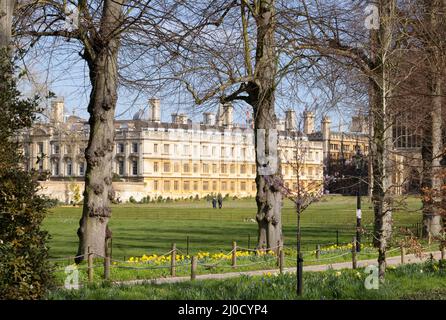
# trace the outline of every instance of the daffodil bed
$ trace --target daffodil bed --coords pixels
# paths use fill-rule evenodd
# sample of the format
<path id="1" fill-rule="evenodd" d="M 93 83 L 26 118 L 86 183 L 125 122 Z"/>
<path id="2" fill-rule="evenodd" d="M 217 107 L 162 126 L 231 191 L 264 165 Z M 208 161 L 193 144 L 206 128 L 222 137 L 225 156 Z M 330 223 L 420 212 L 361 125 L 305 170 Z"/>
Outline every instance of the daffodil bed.
<path id="1" fill-rule="evenodd" d="M 57 289 L 49 294 L 48 299 L 147 299 L 151 300 L 164 299 L 196 300 L 207 299 L 223 300 L 300 299 L 332 300 L 341 299 L 402 299 L 406 300 L 423 299 L 441 299 L 446 300 L 446 260 L 442 265 L 435 261 L 428 261 L 422 264 L 408 264 L 396 268 L 391 266 L 387 269 L 385 282 L 376 288 L 365 287 L 366 279 L 370 274 L 365 269 L 318 272 L 305 272 L 303 276 L 304 282 L 303 296 L 296 297 L 296 274 L 289 274 L 275 275 L 267 272 L 262 276 L 243 276 L 236 278 L 221 280 L 209 280 L 157 285 L 118 286 L 107 283 L 99 283 L 76 290 Z"/>
<path id="2" fill-rule="evenodd" d="M 232 252 L 221 252 L 213 253 L 201 251 L 196 254 L 197 260 L 197 274 L 215 274 L 239 271 L 266 270 L 278 269 L 278 257 L 274 251 L 236 250 L 236 267 L 232 267 Z M 170 277 L 171 259 L 171 253 L 163 255 L 152 254 L 129 258 L 125 261 L 112 260 L 110 275 L 110 281 L 120 281 L 144 279 L 150 279 Z M 337 262 L 351 261 L 351 244 L 338 246 L 334 245 L 321 248 L 319 259 L 316 258 L 316 251 L 307 251 L 303 252 L 304 265 L 310 265 L 331 264 Z M 191 256 L 179 252 L 176 256 L 176 276 L 189 276 L 191 271 Z M 361 252 L 357 256 L 357 260 L 376 259 L 378 254 L 371 244 L 363 244 Z M 290 248 L 284 248 L 284 267 L 296 267 L 297 250 Z M 68 264 L 63 262 L 57 262 L 55 266 L 56 281 L 58 285 L 63 285 L 67 277 L 65 270 Z M 103 282 L 103 259 L 99 258 L 94 260 L 94 282 Z M 88 277 L 87 266 L 85 262 L 78 266 L 79 274 L 79 280 L 81 284 L 87 283 Z M 389 251 L 389 256 L 399 255 L 399 250 Z"/>

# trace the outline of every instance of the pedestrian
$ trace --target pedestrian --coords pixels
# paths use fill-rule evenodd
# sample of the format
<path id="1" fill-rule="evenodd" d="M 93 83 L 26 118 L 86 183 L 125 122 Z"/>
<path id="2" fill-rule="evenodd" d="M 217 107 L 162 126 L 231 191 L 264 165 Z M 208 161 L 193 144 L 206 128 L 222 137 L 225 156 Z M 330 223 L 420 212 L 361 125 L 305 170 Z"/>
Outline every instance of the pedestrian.
<path id="1" fill-rule="evenodd" d="M 220 208 L 221 210 L 222 206 L 223 198 L 222 198 L 221 194 L 219 194 L 218 199 L 219 210 Z"/>
<path id="2" fill-rule="evenodd" d="M 212 205 L 214 209 L 216 209 L 217 201 L 217 200 L 214 196 L 212 199 Z"/>

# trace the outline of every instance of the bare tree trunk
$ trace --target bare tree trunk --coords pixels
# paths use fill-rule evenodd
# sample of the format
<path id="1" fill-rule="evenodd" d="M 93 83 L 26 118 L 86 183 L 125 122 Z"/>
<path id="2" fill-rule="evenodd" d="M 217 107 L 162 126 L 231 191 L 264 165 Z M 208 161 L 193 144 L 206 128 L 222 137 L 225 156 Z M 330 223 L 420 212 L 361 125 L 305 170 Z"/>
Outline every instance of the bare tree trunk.
<path id="1" fill-rule="evenodd" d="M 117 98 L 118 70 L 117 61 L 120 41 L 119 37 L 111 35 L 119 25 L 122 14 L 122 0 L 109 0 L 104 3 L 100 34 L 106 39 L 98 40 L 93 53 L 87 50 L 83 54 L 89 65 L 92 88 L 88 110 L 90 117 L 89 121 L 90 127 L 90 139 L 85 153 L 87 165 L 85 184 L 83 212 L 78 231 L 79 241 L 78 255 L 83 255 L 87 253 L 88 248 L 96 254 L 104 256 L 106 239 L 111 237 L 111 232 L 108 227 L 108 221 L 111 216 L 110 201 L 113 197 L 112 178 L 112 161 L 114 145 L 114 117 Z M 82 261 L 84 257 L 80 257 L 76 262 Z"/>
<path id="2" fill-rule="evenodd" d="M 10 44 L 11 40 L 12 30 L 12 25 L 13 13 L 16 2 L 15 0 L 0 0 L 0 49 L 7 49 Z"/>
<path id="3" fill-rule="evenodd" d="M 282 208 L 283 196 L 278 187 L 282 178 L 280 170 L 280 164 L 278 161 L 276 173 L 265 175 L 260 174 L 258 169 L 256 175 L 257 195 L 256 193 L 257 212 L 256 217 L 258 224 L 258 247 L 275 248 L 283 244 L 281 210 Z M 270 141 L 269 136 L 272 131 L 276 129 L 274 122 L 270 120 L 274 113 L 274 107 L 262 105 L 263 109 L 257 114 L 255 121 L 255 132 L 258 129 L 265 129 L 265 142 L 261 141 L 260 143 L 266 143 L 265 153 L 271 152 L 271 146 L 268 145 Z M 264 159 L 256 148 L 256 159 L 257 169 L 265 167 Z M 256 147 L 259 144 L 258 135 L 256 135 Z"/>
<path id="4" fill-rule="evenodd" d="M 441 163 L 443 150 L 442 127 L 442 91 L 443 79 L 439 74 L 440 70 L 437 70 L 433 83 L 432 94 L 433 92 L 432 105 L 432 151 L 433 155 L 432 164 L 433 169 L 432 185 L 433 190 L 440 191 L 443 185 L 442 179 L 440 175 Z M 442 230 L 440 207 L 441 197 L 434 197 L 434 215 L 431 217 L 429 225 L 429 231 L 431 235 L 435 237 L 440 235 Z"/>
<path id="5" fill-rule="evenodd" d="M 431 109 L 428 116 L 429 120 L 425 126 L 423 141 L 422 160 L 423 158 L 423 191 L 440 191 L 443 183 L 440 174 L 442 156 L 443 150 L 442 127 L 442 95 L 443 77 L 441 52 L 436 43 L 432 42 L 443 41 L 437 37 L 441 37 L 440 29 L 441 25 L 438 17 L 443 14 L 442 5 L 443 0 L 427 1 L 426 25 L 434 36 L 426 42 L 430 46 L 427 50 L 430 67 L 429 78 L 429 90 L 431 98 Z M 427 196 L 423 197 L 423 235 L 426 236 L 430 235 L 435 237 L 439 236 L 442 230 L 440 207 L 441 197 L 433 196 L 434 197 Z"/>
<path id="6" fill-rule="evenodd" d="M 423 202 L 423 236 L 427 237 L 429 234 L 434 237 L 439 236 L 442 230 L 441 216 L 439 203 L 442 201 L 435 195 L 441 189 L 443 182 L 439 174 L 441 169 L 442 139 L 442 83 L 442 79 L 436 74 L 432 74 L 430 92 L 432 96 L 431 101 L 432 101 L 431 110 L 427 116 L 427 120 L 423 132 L 423 144 L 422 148 L 423 170 L 423 180 L 422 184 Z"/>
<path id="7" fill-rule="evenodd" d="M 265 154 L 272 154 L 269 137 L 276 129 L 275 102 L 275 79 L 277 72 L 277 59 L 275 41 L 274 37 L 275 25 L 274 17 L 275 11 L 275 0 L 261 0 L 259 6 L 259 13 L 256 19 L 257 31 L 256 64 L 254 74 L 256 79 L 248 84 L 250 103 L 253 107 L 254 113 L 254 128 L 256 133 L 260 130 L 265 130 Z M 261 154 L 258 153 L 258 135 L 255 133 L 256 159 L 257 170 L 256 177 L 257 193 L 256 197 L 257 207 L 257 213 L 256 217 L 258 224 L 258 247 L 273 248 L 283 244 L 281 213 L 283 197 L 275 182 L 282 179 L 280 170 L 279 159 L 277 159 L 277 170 L 268 175 L 262 175 L 259 169 L 263 168 L 268 165 L 264 160 Z M 277 150 L 274 152 L 278 155 Z"/>
<path id="8" fill-rule="evenodd" d="M 393 148 L 391 123 L 390 118 L 389 97 L 391 90 L 388 61 L 392 44 L 392 18 L 393 20 L 396 5 L 394 0 L 379 0 L 380 26 L 379 30 L 373 31 L 371 36 L 372 60 L 375 66 L 374 74 L 371 80 L 371 112 L 373 124 L 372 151 L 373 190 L 372 190 L 375 221 L 374 226 L 374 244 L 378 249 L 379 277 L 383 282 L 386 268 L 386 253 L 392 232 L 392 197 L 390 188 L 392 183 L 391 177 L 392 171 L 390 150 Z"/>

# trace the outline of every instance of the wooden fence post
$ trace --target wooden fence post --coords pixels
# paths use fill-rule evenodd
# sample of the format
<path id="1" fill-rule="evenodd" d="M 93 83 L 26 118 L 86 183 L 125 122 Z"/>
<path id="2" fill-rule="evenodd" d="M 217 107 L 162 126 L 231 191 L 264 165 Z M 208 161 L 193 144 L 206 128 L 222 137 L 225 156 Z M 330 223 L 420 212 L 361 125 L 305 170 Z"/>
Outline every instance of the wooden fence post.
<path id="1" fill-rule="evenodd" d="M 277 247 L 275 251 L 273 251 L 273 254 L 277 255 L 276 256 L 276 266 L 280 267 L 280 253 L 283 249 L 283 247 L 284 246 L 280 245 L 280 241 L 277 241 Z"/>
<path id="2" fill-rule="evenodd" d="M 88 279 L 89 283 L 92 283 L 93 281 L 93 254 L 90 247 L 88 247 L 88 257 L 87 261 L 88 271 Z"/>
<path id="3" fill-rule="evenodd" d="M 320 247 L 319 243 L 316 247 L 316 259 L 319 260 L 320 258 Z"/>
<path id="4" fill-rule="evenodd" d="M 445 246 L 442 242 L 440 245 L 441 257 L 441 259 L 442 261 L 446 259 L 446 244 Z"/>
<path id="5" fill-rule="evenodd" d="M 110 244 L 110 239 L 106 239 L 105 244 L 105 248 L 104 267 L 104 278 L 105 280 L 109 280 L 110 278 L 110 265 L 111 261 Z"/>
<path id="6" fill-rule="evenodd" d="M 233 241 L 232 244 L 232 261 L 231 265 L 233 269 L 234 268 L 236 267 L 236 260 L 237 246 L 235 241 Z"/>
<path id="7" fill-rule="evenodd" d="M 171 276 L 174 277 L 176 276 L 176 244 L 174 243 L 172 243 L 171 260 Z"/>
<path id="8" fill-rule="evenodd" d="M 283 248 L 280 248 L 279 257 L 279 269 L 281 274 L 283 273 L 284 265 L 284 252 Z"/>
<path id="9" fill-rule="evenodd" d="M 401 246 L 401 264 L 404 264 L 405 263 L 405 259 L 406 251 L 404 246 L 402 244 Z"/>
<path id="10" fill-rule="evenodd" d="M 356 249 L 356 237 L 353 237 L 352 244 L 352 269 L 356 269 L 357 268 L 357 264 Z"/>
<path id="11" fill-rule="evenodd" d="M 197 261 L 197 260 L 196 256 L 192 256 L 191 259 L 191 280 L 195 280 L 196 278 Z"/>

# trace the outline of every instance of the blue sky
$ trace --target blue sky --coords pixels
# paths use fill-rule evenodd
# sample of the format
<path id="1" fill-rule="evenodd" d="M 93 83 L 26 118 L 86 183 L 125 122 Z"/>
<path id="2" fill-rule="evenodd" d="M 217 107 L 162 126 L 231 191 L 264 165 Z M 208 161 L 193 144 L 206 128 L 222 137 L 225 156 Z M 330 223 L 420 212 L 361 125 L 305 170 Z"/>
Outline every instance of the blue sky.
<path id="1" fill-rule="evenodd" d="M 37 89 L 42 93 L 48 90 L 53 92 L 59 97 L 63 97 L 65 102 L 65 114 L 75 114 L 86 119 L 88 118 L 87 108 L 90 90 L 86 63 L 78 55 L 78 49 L 75 45 L 70 50 L 65 47 L 61 53 L 57 48 L 49 55 L 41 55 L 37 52 L 27 58 L 26 67 L 30 72 L 29 81 L 22 83 L 21 89 L 26 95 Z M 171 112 L 184 112 L 195 121 L 202 121 L 202 112 L 207 111 L 217 112 L 217 103 L 205 106 L 196 106 L 193 102 L 189 93 L 184 90 L 166 90 L 162 92 L 143 92 L 120 87 L 116 114 L 119 119 L 131 119 L 139 109 L 147 107 L 149 98 L 155 96 L 161 99 L 161 109 L 162 121 L 171 122 Z M 285 87 L 280 87 L 276 99 L 276 111 L 279 117 L 283 118 L 283 111 L 290 108 L 294 109 L 299 116 L 307 106 L 313 107 L 316 103 L 323 104 L 322 98 L 318 95 L 318 91 L 303 86 L 296 90 L 290 90 L 296 94 L 292 96 L 280 93 L 290 91 Z M 339 123 L 342 118 L 343 129 L 346 130 L 351 114 L 336 111 L 332 111 L 327 114 L 332 118 L 333 128 L 339 129 Z M 235 106 L 234 118 L 237 123 L 246 123 L 246 112 L 251 108 L 246 104 L 240 103 Z M 321 116 L 327 113 L 325 105 L 316 109 L 316 126 L 319 126 Z M 46 102 L 45 108 L 50 106 L 50 101 Z"/>

